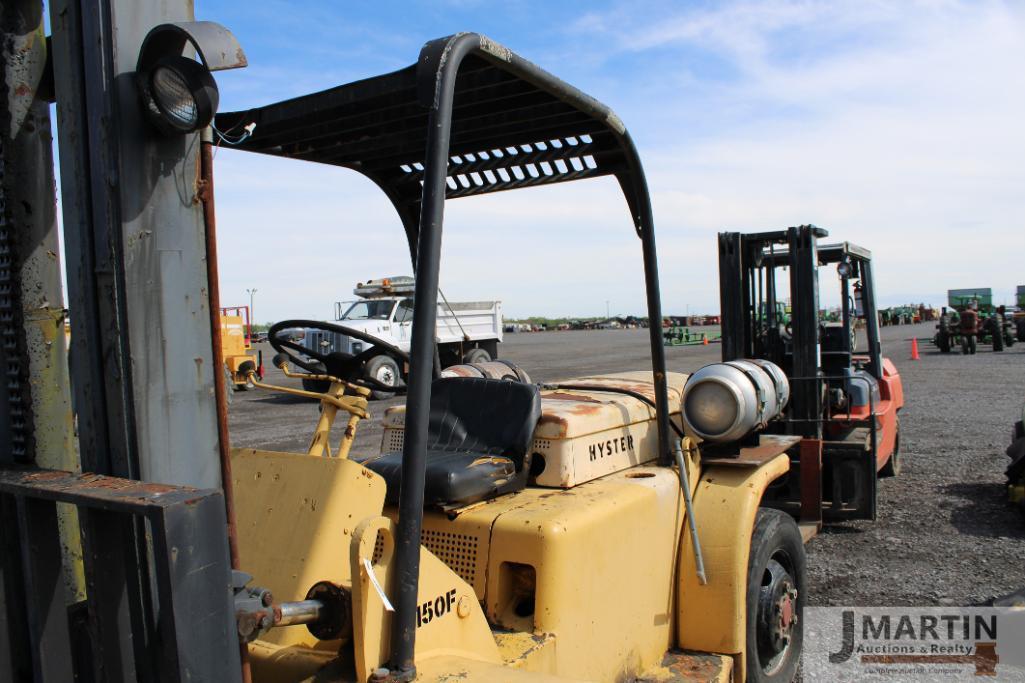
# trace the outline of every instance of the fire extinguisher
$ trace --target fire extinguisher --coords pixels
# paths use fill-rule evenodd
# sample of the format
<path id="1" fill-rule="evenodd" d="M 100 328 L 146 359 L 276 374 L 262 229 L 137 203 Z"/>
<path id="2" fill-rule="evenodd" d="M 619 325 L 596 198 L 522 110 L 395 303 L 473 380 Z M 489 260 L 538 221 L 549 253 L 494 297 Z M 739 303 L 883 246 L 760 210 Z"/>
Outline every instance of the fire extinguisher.
<path id="1" fill-rule="evenodd" d="M 854 292 L 855 314 L 856 317 L 860 318 L 864 317 L 863 290 L 861 281 L 854 284 Z"/>

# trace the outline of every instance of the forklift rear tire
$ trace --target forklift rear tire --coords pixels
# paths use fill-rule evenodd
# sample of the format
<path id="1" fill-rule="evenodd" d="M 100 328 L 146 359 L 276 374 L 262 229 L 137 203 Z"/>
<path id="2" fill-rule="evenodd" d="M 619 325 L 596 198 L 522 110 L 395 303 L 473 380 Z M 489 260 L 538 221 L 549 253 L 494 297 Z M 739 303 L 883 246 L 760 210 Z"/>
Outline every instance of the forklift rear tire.
<path id="1" fill-rule="evenodd" d="M 896 424 L 896 429 L 894 449 L 889 459 L 879 472 L 879 477 L 894 477 L 900 475 L 902 466 L 900 448 L 900 425 L 899 418 Z"/>
<path id="2" fill-rule="evenodd" d="M 754 683 L 781 683 L 793 681 L 799 666 L 803 644 L 803 616 L 806 586 L 806 555 L 800 532 L 793 518 L 778 510 L 759 508 L 752 535 L 747 578 L 747 681 Z"/>

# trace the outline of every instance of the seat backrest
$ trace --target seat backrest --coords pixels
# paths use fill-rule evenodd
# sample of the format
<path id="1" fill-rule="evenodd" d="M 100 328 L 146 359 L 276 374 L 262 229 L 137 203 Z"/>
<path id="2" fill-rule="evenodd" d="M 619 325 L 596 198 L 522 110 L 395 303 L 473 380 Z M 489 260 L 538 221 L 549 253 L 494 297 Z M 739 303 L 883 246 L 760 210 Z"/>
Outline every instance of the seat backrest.
<path id="1" fill-rule="evenodd" d="M 427 449 L 432 450 L 479 453 L 483 455 L 503 455 L 513 460 L 519 470 L 532 441 L 533 433 L 541 415 L 541 401 L 538 386 L 515 381 L 483 378 L 442 377 L 432 383 Z"/>

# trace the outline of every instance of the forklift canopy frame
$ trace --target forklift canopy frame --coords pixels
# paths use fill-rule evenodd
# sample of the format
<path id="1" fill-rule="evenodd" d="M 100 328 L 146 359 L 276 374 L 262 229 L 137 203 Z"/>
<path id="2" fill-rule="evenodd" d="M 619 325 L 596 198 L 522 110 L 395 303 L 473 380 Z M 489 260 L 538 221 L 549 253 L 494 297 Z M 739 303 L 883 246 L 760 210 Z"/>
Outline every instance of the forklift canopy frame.
<path id="1" fill-rule="evenodd" d="M 249 123 L 256 123 L 253 135 L 237 146 L 244 150 L 351 168 L 373 180 L 393 202 L 405 230 L 416 275 L 411 355 L 396 547 L 397 594 L 389 663 L 394 673 L 407 678 L 415 669 L 413 663 L 429 404 L 434 365 L 434 337 L 444 205 L 446 199 L 609 175 L 617 177 L 642 243 L 658 431 L 659 463 L 672 463 L 664 349 L 661 337 L 661 310 L 652 210 L 645 176 L 637 151 L 623 123 L 610 108 L 481 34 L 462 33 L 426 43 L 416 63 L 402 70 L 243 112 L 218 114 L 215 125 L 224 132 L 239 131 Z"/>

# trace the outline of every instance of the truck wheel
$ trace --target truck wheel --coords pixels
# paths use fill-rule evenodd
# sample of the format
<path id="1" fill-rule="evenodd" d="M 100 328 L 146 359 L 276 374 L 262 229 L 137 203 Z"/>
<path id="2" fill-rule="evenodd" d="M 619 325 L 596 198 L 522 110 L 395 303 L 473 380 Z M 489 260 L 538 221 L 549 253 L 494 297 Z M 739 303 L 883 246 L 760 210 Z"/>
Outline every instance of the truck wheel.
<path id="1" fill-rule="evenodd" d="M 747 681 L 754 683 L 782 683 L 792 681 L 796 675 L 803 645 L 803 613 L 805 602 L 806 576 L 806 560 L 805 551 L 798 526 L 790 516 L 778 510 L 759 508 L 751 540 L 746 595 L 747 629 Z"/>
<path id="2" fill-rule="evenodd" d="M 329 391 L 331 384 L 329 380 L 302 379 L 302 386 L 304 390 L 317 393 L 325 393 Z"/>
<path id="3" fill-rule="evenodd" d="M 485 349 L 479 348 L 473 348 L 466 352 L 463 357 L 463 363 L 466 364 L 482 363 L 491 361 L 492 359 L 489 353 Z"/>
<path id="4" fill-rule="evenodd" d="M 399 366 L 394 359 L 386 355 L 378 355 L 370 359 L 365 365 L 365 375 L 386 385 L 395 386 L 399 384 L 401 380 Z M 372 400 L 385 400 L 394 396 L 393 392 L 374 389 L 371 393 Z"/>
<path id="5" fill-rule="evenodd" d="M 902 467 L 900 448 L 900 424 L 898 419 L 896 423 L 896 429 L 894 449 L 889 459 L 879 472 L 879 477 L 893 477 L 898 476 L 901 472 L 901 465 Z"/>

